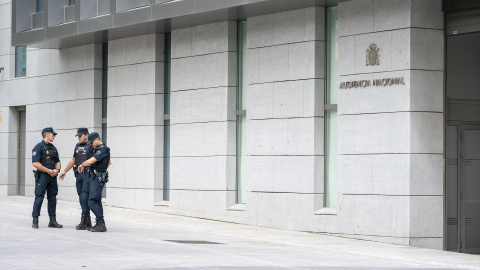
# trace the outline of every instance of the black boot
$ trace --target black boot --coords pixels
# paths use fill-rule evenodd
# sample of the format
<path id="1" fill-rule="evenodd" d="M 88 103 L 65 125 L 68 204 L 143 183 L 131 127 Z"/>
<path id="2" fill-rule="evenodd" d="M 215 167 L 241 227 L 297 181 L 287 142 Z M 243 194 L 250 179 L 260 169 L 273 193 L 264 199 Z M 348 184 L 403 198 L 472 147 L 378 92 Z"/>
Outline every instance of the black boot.
<path id="1" fill-rule="evenodd" d="M 38 229 L 38 215 L 37 217 L 33 217 L 32 226 L 32 228 Z"/>
<path id="2" fill-rule="evenodd" d="M 96 225 L 92 227 L 91 232 L 106 232 L 107 230 L 104 219 L 100 219 L 96 221 Z"/>
<path id="3" fill-rule="evenodd" d="M 80 222 L 76 227 L 77 230 L 85 230 L 87 229 L 86 216 L 82 215 L 81 217 L 81 221 Z"/>
<path id="4" fill-rule="evenodd" d="M 86 216 L 86 227 L 88 231 L 91 231 L 92 227 L 92 224 L 90 215 L 88 216 Z"/>
<path id="5" fill-rule="evenodd" d="M 56 218 L 56 216 L 50 216 L 50 221 L 48 225 L 48 227 L 55 228 L 63 228 L 63 225 L 57 223 Z"/>

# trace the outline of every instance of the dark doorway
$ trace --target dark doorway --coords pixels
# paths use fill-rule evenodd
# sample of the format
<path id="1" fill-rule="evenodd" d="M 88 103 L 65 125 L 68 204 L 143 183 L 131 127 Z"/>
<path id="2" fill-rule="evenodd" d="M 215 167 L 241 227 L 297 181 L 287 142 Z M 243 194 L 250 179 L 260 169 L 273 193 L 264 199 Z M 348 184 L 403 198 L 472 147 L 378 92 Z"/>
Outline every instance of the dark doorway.
<path id="1" fill-rule="evenodd" d="M 480 31 L 458 35 L 447 36 L 447 56 L 446 79 L 447 112 L 446 145 L 447 172 L 446 181 L 446 222 L 447 250 L 469 253 L 480 253 Z"/>
<path id="2" fill-rule="evenodd" d="M 25 169 L 26 147 L 25 149 L 26 143 L 26 112 L 25 107 L 20 107 L 17 109 L 18 113 L 18 136 L 17 134 L 18 141 L 18 145 L 17 149 L 18 153 L 18 171 L 17 176 L 18 174 L 17 181 L 17 194 L 24 196 L 25 194 Z"/>

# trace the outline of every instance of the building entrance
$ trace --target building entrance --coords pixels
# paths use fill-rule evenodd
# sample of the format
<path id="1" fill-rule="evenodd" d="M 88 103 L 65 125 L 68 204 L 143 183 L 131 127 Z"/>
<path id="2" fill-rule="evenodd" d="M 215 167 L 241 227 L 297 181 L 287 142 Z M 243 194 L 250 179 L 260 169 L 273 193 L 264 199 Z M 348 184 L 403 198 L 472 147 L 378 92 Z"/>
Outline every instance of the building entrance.
<path id="1" fill-rule="evenodd" d="M 446 135 L 446 235 L 446 250 L 468 253 L 480 253 L 480 75 L 480 32 L 473 32 L 447 36 L 446 99 L 447 103 L 446 114 L 447 118 Z"/>
<path id="2" fill-rule="evenodd" d="M 447 127 L 447 235 L 447 250 L 469 253 L 480 253 L 480 125 L 474 125 L 458 123 L 450 123 Z"/>

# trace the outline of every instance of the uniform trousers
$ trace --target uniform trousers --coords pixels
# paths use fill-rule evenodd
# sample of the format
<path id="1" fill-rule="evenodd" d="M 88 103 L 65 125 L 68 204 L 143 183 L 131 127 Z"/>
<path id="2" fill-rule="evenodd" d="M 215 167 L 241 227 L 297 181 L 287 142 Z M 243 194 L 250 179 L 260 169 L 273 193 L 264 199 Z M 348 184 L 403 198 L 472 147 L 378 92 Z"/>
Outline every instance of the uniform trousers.
<path id="1" fill-rule="evenodd" d="M 81 206 L 83 216 L 89 216 L 90 214 L 90 209 L 88 205 L 89 194 L 90 190 L 90 184 L 88 175 L 85 173 L 76 173 L 76 185 L 77 193 L 79 197 L 79 202 Z"/>
<path id="2" fill-rule="evenodd" d="M 51 177 L 48 173 L 41 172 L 38 181 L 35 181 L 35 199 L 33 207 L 32 216 L 36 217 L 40 216 L 41 207 L 44 199 L 45 193 L 47 194 L 48 206 L 48 212 L 49 216 L 56 216 L 56 205 L 57 201 L 56 197 L 58 193 L 57 177 Z"/>
<path id="3" fill-rule="evenodd" d="M 102 192 L 105 185 L 105 183 L 100 183 L 98 179 L 99 178 L 95 176 L 95 178 L 89 178 L 89 182 L 90 188 L 88 200 L 88 205 L 91 211 L 95 214 L 96 218 L 96 220 L 103 219 L 103 209 L 101 201 Z"/>

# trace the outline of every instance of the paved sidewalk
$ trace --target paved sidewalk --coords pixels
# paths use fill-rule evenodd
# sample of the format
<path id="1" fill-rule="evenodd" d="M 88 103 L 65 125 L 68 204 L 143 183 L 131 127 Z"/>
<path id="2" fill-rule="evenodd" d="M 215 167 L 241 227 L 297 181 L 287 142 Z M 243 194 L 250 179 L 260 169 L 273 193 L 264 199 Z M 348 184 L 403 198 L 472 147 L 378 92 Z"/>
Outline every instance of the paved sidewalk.
<path id="1" fill-rule="evenodd" d="M 33 197 L 10 197 L 0 196 L 0 269 L 252 269 L 446 269 L 480 269 L 480 256 L 347 239 L 306 233 L 278 230 L 163 214 L 110 207 L 105 207 L 106 224 L 108 229 L 107 233 L 94 233 L 74 230 L 79 220 L 80 207 L 77 203 L 58 201 L 57 220 L 64 225 L 63 229 L 48 228 L 48 217 L 45 199 L 40 220 L 40 230 L 31 229 L 31 214 Z M 202 241 L 214 242 L 219 244 L 178 243 L 167 240 Z"/>

